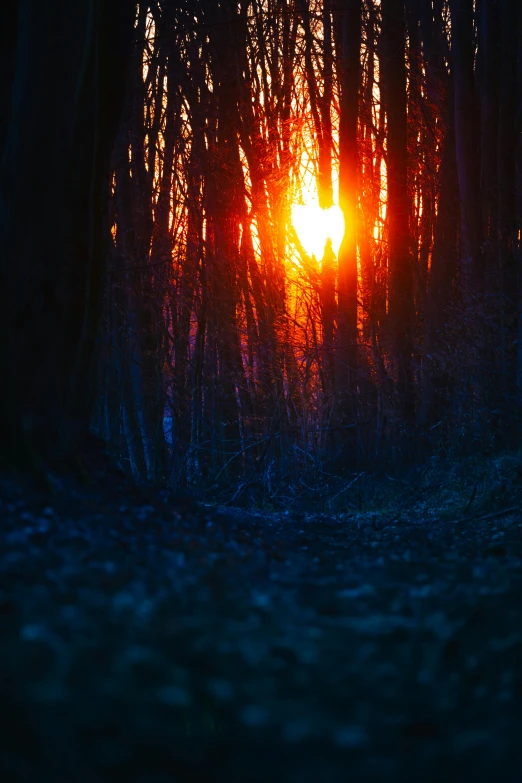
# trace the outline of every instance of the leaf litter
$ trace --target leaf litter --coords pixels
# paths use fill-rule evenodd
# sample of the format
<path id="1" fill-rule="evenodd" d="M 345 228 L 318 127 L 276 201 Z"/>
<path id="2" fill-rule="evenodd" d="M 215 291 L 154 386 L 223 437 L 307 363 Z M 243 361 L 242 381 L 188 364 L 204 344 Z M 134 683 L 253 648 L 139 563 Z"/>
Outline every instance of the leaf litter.
<path id="1" fill-rule="evenodd" d="M 372 515 L 291 515 L 180 503 L 164 497 L 148 503 L 119 489 L 68 487 L 52 501 L 3 481 L 0 511 L 0 659 L 3 733 L 0 750 L 7 781 L 233 781 L 306 783 L 354 781 L 475 780 L 522 780 L 522 764 L 518 747 L 522 726 L 522 513 L 513 511 L 494 521 L 480 518 L 455 524 L 421 516 L 409 524 L 388 524 Z"/>

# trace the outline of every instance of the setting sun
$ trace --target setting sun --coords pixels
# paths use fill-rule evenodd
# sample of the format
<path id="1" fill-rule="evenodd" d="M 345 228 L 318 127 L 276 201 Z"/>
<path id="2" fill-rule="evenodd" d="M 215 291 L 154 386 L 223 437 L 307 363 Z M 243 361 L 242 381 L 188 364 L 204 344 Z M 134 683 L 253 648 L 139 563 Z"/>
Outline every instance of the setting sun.
<path id="1" fill-rule="evenodd" d="M 333 251 L 337 256 L 343 237 L 345 228 L 343 215 L 339 206 L 335 205 L 326 210 L 322 209 L 316 204 L 295 204 L 292 209 L 292 222 L 302 246 L 308 255 L 314 255 L 317 260 L 321 260 L 327 239 L 331 238 Z"/>

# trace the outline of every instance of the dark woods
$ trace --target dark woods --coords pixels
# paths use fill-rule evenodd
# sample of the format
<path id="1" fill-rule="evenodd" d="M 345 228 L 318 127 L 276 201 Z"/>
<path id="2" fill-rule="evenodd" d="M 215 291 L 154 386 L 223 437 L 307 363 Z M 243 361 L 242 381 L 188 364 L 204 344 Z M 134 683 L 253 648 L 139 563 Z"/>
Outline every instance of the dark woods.
<path id="1" fill-rule="evenodd" d="M 3 442 L 23 459 L 40 460 L 74 452 L 89 423 L 121 465 L 137 478 L 228 493 L 235 501 L 248 497 L 288 502 L 364 472 L 421 460 L 434 453 L 511 448 L 520 442 L 522 381 L 522 7 L 514 0 L 187 0 L 133 4 L 93 2 L 39 4 L 21 0 L 3 32 L 0 209 L 3 367 L 1 422 Z M 292 225 L 291 210 L 304 190 L 307 162 L 314 169 L 322 208 L 337 200 L 347 220 L 345 236 L 337 259 L 327 245 L 322 263 L 308 256 Z"/>
<path id="2" fill-rule="evenodd" d="M 132 37 L 133 3 L 126 1 L 85 0 L 44 2 L 22 0 L 8 3 L 3 13 L 0 50 L 0 335 L 2 371 L 0 386 L 0 448 L 7 461 L 42 468 L 50 461 L 75 453 L 87 434 L 94 395 L 94 350 L 97 341 L 108 244 L 107 201 L 111 154 L 118 128 Z"/>

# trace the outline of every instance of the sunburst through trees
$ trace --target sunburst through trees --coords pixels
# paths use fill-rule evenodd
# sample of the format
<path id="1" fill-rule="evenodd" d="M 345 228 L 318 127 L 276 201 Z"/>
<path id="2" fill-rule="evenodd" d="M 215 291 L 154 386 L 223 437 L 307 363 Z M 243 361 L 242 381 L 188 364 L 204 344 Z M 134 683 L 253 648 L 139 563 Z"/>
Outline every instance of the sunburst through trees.
<path id="1" fill-rule="evenodd" d="M 318 203 L 313 203 L 305 204 L 293 204 L 291 214 L 291 219 L 300 243 L 308 255 L 322 260 L 328 238 L 331 242 L 333 254 L 337 256 L 343 239 L 345 228 L 344 217 L 338 205 L 333 205 L 327 209 L 321 209 Z"/>
<path id="2" fill-rule="evenodd" d="M 501 73 L 516 80 L 520 45 L 495 49 L 498 68 L 489 70 L 486 18 L 467 0 L 244 0 L 167 1 L 137 6 L 132 84 L 114 155 L 111 218 L 113 234 L 104 321 L 105 334 L 95 426 L 133 473 L 179 486 L 207 485 L 230 493 L 236 500 L 250 494 L 288 502 L 303 494 L 334 490 L 349 474 L 444 446 L 457 430 L 463 438 L 488 438 L 516 423 L 522 374 L 516 345 L 520 320 L 515 296 L 520 255 L 519 143 L 515 134 L 514 97 L 505 89 L 493 100 L 492 81 Z M 466 79 L 475 67 L 483 109 L 482 136 L 469 142 L 478 113 Z M 469 155 L 482 159 L 482 191 L 472 176 Z M 499 43 L 509 36 L 508 23 L 493 31 Z M 500 156 L 495 167 L 488 164 L 490 154 Z"/>

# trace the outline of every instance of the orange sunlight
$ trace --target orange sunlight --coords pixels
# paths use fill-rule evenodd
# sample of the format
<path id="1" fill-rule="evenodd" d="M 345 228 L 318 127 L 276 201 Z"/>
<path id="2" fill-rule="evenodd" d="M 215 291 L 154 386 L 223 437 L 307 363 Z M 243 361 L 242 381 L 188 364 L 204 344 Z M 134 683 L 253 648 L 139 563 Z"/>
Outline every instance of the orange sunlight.
<path id="1" fill-rule="evenodd" d="M 292 208 L 292 222 L 300 242 L 307 254 L 315 257 L 318 261 L 322 259 L 327 238 L 331 238 L 333 251 L 337 256 L 343 237 L 345 228 L 343 215 L 339 206 L 335 205 L 326 210 L 320 208 L 317 202 L 306 204 L 294 204 Z"/>

